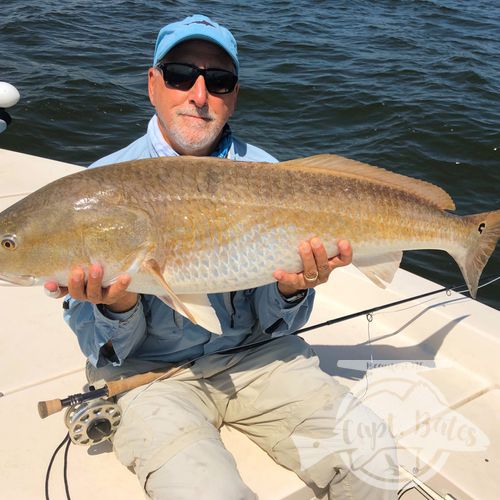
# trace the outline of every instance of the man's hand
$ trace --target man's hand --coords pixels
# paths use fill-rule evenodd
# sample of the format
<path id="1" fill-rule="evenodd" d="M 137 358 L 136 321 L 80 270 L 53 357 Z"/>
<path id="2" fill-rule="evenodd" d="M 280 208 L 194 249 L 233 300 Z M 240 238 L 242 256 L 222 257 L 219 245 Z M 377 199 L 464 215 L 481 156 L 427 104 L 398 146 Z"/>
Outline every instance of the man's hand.
<path id="1" fill-rule="evenodd" d="M 329 260 L 324 246 L 319 238 L 315 237 L 310 240 L 310 242 L 305 241 L 300 244 L 299 251 L 303 265 L 303 272 L 297 273 L 287 273 L 282 270 L 278 270 L 273 273 L 274 278 L 278 281 L 278 288 L 281 294 L 286 297 L 290 297 L 296 294 L 300 290 L 314 287 L 327 281 L 331 272 L 336 268 L 350 264 L 352 261 L 352 249 L 348 241 L 342 240 L 338 241 L 339 254 Z"/>
<path id="2" fill-rule="evenodd" d="M 75 299 L 81 301 L 86 301 L 96 304 L 105 304 L 110 311 L 117 312 L 124 312 L 134 307 L 138 299 L 138 294 L 133 292 L 128 292 L 127 289 L 131 281 L 130 276 L 126 274 L 119 276 L 115 283 L 106 288 L 102 288 L 103 270 L 99 264 L 92 264 L 89 269 L 89 276 L 85 284 L 85 274 L 82 268 L 76 266 L 71 272 L 68 279 L 68 287 L 61 287 L 55 282 L 46 282 L 44 286 L 49 296 L 56 298 L 62 297 L 68 293 Z"/>

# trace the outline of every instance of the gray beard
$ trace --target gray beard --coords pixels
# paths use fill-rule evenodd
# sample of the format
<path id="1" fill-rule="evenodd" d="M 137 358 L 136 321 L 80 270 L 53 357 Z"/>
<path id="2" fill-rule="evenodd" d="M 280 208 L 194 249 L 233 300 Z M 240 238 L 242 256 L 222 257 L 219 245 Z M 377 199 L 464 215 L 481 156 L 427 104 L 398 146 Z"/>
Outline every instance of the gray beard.
<path id="1" fill-rule="evenodd" d="M 216 128 L 212 129 L 203 137 L 196 141 L 187 138 L 181 133 L 179 133 L 176 127 L 166 127 L 162 121 L 163 129 L 168 130 L 170 138 L 172 142 L 171 147 L 175 146 L 183 151 L 183 154 L 191 155 L 195 155 L 208 149 L 216 147 L 218 139 L 222 129 L 218 130 Z M 202 112 L 199 116 L 205 116 Z"/>

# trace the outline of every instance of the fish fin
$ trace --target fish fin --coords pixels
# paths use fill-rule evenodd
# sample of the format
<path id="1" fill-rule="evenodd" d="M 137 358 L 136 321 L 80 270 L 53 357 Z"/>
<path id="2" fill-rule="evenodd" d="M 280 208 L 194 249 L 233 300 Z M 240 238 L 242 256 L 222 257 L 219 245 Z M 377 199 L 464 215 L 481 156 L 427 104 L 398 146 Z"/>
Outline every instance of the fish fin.
<path id="1" fill-rule="evenodd" d="M 168 295 L 158 296 L 166 305 L 175 310 L 192 321 L 194 323 L 204 328 L 212 333 L 219 335 L 223 333 L 220 322 L 206 294 L 184 294 L 175 296 L 182 303 L 186 310 L 189 311 L 190 316 L 186 316 L 183 311 L 181 311 L 176 307 L 176 303 L 172 300 L 172 296 Z"/>
<path id="2" fill-rule="evenodd" d="M 471 235 L 467 238 L 468 246 L 465 251 L 459 252 L 455 250 L 447 250 L 456 261 L 463 275 L 472 298 L 476 297 L 479 280 L 482 272 L 488 260 L 495 249 L 500 237 L 500 210 L 462 217 L 463 219 L 472 224 Z"/>
<path id="3" fill-rule="evenodd" d="M 195 294 L 177 295 L 168 284 L 161 272 L 158 262 L 154 259 L 149 259 L 143 263 L 142 269 L 150 274 L 154 279 L 164 289 L 165 294 L 158 297 L 171 308 L 187 318 L 193 323 L 203 327 L 212 333 L 221 334 L 222 332 L 220 322 L 206 295 L 200 294 Z"/>
<path id="4" fill-rule="evenodd" d="M 379 287 L 385 288 L 388 283 L 392 282 L 395 274 L 400 265 L 402 257 L 402 251 L 394 251 L 396 252 L 391 252 L 366 256 L 357 256 L 353 257 L 353 265 L 359 269 L 366 276 Z"/>
<path id="5" fill-rule="evenodd" d="M 365 179 L 380 184 L 388 185 L 415 195 L 440 209 L 455 210 L 455 205 L 448 193 L 441 188 L 428 182 L 403 175 L 378 167 L 332 154 L 322 154 L 309 157 L 296 159 L 279 163 L 280 166 L 289 166 L 294 168 L 303 167 L 314 169 L 322 169 L 326 171 L 332 171 L 339 175 L 351 178 Z"/>
<path id="6" fill-rule="evenodd" d="M 198 324 L 212 333 L 219 334 L 223 334 L 220 322 L 213 307 L 210 302 L 208 296 L 205 294 L 180 294 L 178 297 L 188 308 L 193 314 L 196 319 Z"/>

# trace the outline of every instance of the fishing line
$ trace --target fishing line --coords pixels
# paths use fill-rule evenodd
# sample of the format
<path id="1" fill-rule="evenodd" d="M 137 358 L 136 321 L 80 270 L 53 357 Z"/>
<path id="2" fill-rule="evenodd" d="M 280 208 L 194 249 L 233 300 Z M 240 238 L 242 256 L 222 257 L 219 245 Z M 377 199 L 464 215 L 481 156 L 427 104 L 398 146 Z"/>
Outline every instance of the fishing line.
<path id="1" fill-rule="evenodd" d="M 435 299 L 431 298 L 430 299 L 416 303 L 407 307 L 393 310 L 389 310 L 377 313 L 377 315 L 386 314 L 391 314 L 404 311 L 422 305 Z M 468 294 L 468 289 L 464 284 L 461 291 L 459 286 L 456 290 L 452 288 L 446 290 L 446 294 L 449 296 L 451 295 L 451 291 L 455 291 L 456 293 L 463 294 Z M 478 289 L 483 288 L 499 280 L 500 280 L 500 276 L 498 276 L 485 283 L 477 287 Z M 458 299 L 457 300 L 467 299 L 471 298 L 466 296 Z M 485 278 L 488 279 L 489 277 Z"/>
<path id="2" fill-rule="evenodd" d="M 499 275 L 488 282 L 482 285 L 478 286 L 478 289 L 486 286 L 489 285 L 494 282 L 500 280 L 500 275 Z"/>
<path id="3" fill-rule="evenodd" d="M 367 332 L 368 340 L 367 344 L 370 348 L 370 360 L 367 364 L 365 375 L 365 388 L 363 394 L 359 397 L 360 401 L 364 400 L 368 392 L 369 386 L 369 370 L 374 367 L 373 352 L 373 348 L 371 338 L 370 325 L 373 321 L 375 315 L 389 314 L 408 310 L 434 300 L 433 297 L 417 303 L 404 308 L 393 310 L 383 310 L 381 307 L 377 313 L 366 313 L 367 325 Z M 443 291 L 450 297 L 452 289 L 458 293 L 468 293 L 468 287 L 461 285 L 456 287 L 440 289 Z M 500 276 L 497 276 L 477 287 L 479 289 L 488 286 L 496 281 L 500 280 Z M 466 295 L 463 299 L 470 299 Z M 390 308 L 390 304 L 386 306 Z M 432 292 L 437 293 L 438 291 Z"/>
<path id="4" fill-rule="evenodd" d="M 416 307 L 418 307 L 431 302 L 436 298 L 432 297 L 427 299 L 408 306 L 400 308 L 399 309 L 389 310 L 380 311 L 375 314 L 377 316 L 387 314 L 391 314 L 406 311 Z M 458 301 L 466 300 L 470 297 L 461 297 L 461 298 L 454 299 Z M 451 293 L 448 289 L 445 293 L 449 296 L 451 296 Z M 441 305 L 441 303 L 437 303 L 436 305 Z M 461 292 L 457 290 L 457 293 L 461 293 Z"/>
<path id="5" fill-rule="evenodd" d="M 71 439 L 68 439 L 65 449 L 64 455 L 63 468 L 63 476 L 65 491 L 67 499 L 67 500 L 71 500 L 70 494 L 69 492 L 68 471 L 68 460 L 69 450 L 71 443 Z"/>
<path id="6" fill-rule="evenodd" d="M 371 364 L 367 363 L 365 375 L 365 389 L 363 394 L 359 398 L 360 401 L 363 401 L 368 391 L 369 385 L 369 371 L 371 366 L 372 368 L 374 364 L 373 355 L 373 347 L 371 343 L 370 325 L 373 320 L 373 314 L 370 313 L 366 315 L 367 325 L 368 345 L 370 348 L 370 360 Z"/>
<path id="7" fill-rule="evenodd" d="M 444 292 L 449 293 L 453 291 L 460 293 L 468 294 L 469 293 L 467 289 L 462 283 L 451 287 L 443 287 L 436 290 L 413 296 L 408 298 L 374 307 L 361 311 L 323 322 L 309 327 L 303 328 L 294 333 L 295 334 L 305 333 L 305 332 L 351 319 L 364 315 L 371 314 L 395 306 Z M 478 289 L 488 285 L 500 279 L 500 275 L 494 277 L 494 279 L 478 287 Z M 486 279 L 493 277 L 489 276 Z M 470 297 L 463 297 L 465 298 L 471 298 Z"/>
<path id="8" fill-rule="evenodd" d="M 429 302 L 431 302 L 435 299 L 431 297 L 431 298 L 416 303 L 408 306 L 397 309 L 391 310 L 386 310 L 380 311 L 375 314 L 376 316 L 388 314 L 392 314 L 409 310 L 413 308 L 418 307 Z M 498 276 L 483 284 L 478 286 L 478 290 L 491 284 L 496 281 L 500 280 L 500 276 Z M 453 290 L 460 294 L 468 294 L 468 289 L 466 286 L 462 286 L 463 290 L 457 289 Z M 472 298 L 469 296 L 465 296 L 460 298 L 454 299 L 456 301 L 466 300 Z M 450 297 L 452 289 L 448 289 L 444 292 Z M 441 304 L 438 302 L 437 306 Z"/>
<path id="9" fill-rule="evenodd" d="M 46 500 L 50 500 L 49 495 L 49 483 L 51 471 L 54 461 L 58 453 L 62 447 L 66 444 L 64 455 L 64 481 L 65 489 L 67 500 L 71 500 L 69 492 L 69 485 L 67 477 L 67 461 L 69 449 L 71 442 L 70 437 L 68 432 L 63 440 L 56 448 L 50 460 L 47 470 L 45 480 L 45 496 Z"/>
<path id="10" fill-rule="evenodd" d="M 298 334 L 302 333 L 326 326 L 329 326 L 344 321 L 356 318 L 363 315 L 372 314 L 378 311 L 415 300 L 451 290 L 454 291 L 458 288 L 464 286 L 462 285 L 450 288 L 448 287 L 443 287 L 439 289 L 421 294 L 397 301 L 385 304 L 347 315 L 329 320 L 312 326 L 303 328 L 294 333 Z"/>

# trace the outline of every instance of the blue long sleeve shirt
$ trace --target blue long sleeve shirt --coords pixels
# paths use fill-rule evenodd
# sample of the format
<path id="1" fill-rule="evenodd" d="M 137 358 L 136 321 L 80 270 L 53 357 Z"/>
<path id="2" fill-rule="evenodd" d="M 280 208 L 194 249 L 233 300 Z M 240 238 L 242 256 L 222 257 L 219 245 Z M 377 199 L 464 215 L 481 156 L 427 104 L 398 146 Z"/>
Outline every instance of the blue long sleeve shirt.
<path id="1" fill-rule="evenodd" d="M 131 358 L 170 363 L 182 362 L 227 348 L 234 347 L 264 335 L 280 336 L 293 333 L 307 322 L 313 305 L 314 292 L 311 288 L 299 303 L 288 303 L 279 292 L 275 283 L 254 289 L 209 295 L 209 299 L 220 321 L 223 335 L 214 334 L 191 322 L 170 308 L 155 296 L 143 294 L 132 310 L 122 313 L 113 313 L 105 307 L 68 298 L 69 307 L 64 312 L 65 319 L 77 336 L 81 350 L 93 365 L 99 367 L 111 362 L 118 366 L 127 358 Z M 158 133 L 155 115 L 149 125 L 147 134 L 135 141 L 127 147 L 97 161 L 90 167 L 99 167 L 118 162 L 176 154 Z M 233 137 L 227 155 L 229 159 L 244 161 L 277 161 L 273 157 L 257 147 L 245 143 Z M 111 340 L 116 357 L 111 360 L 103 355 L 101 348 Z"/>

